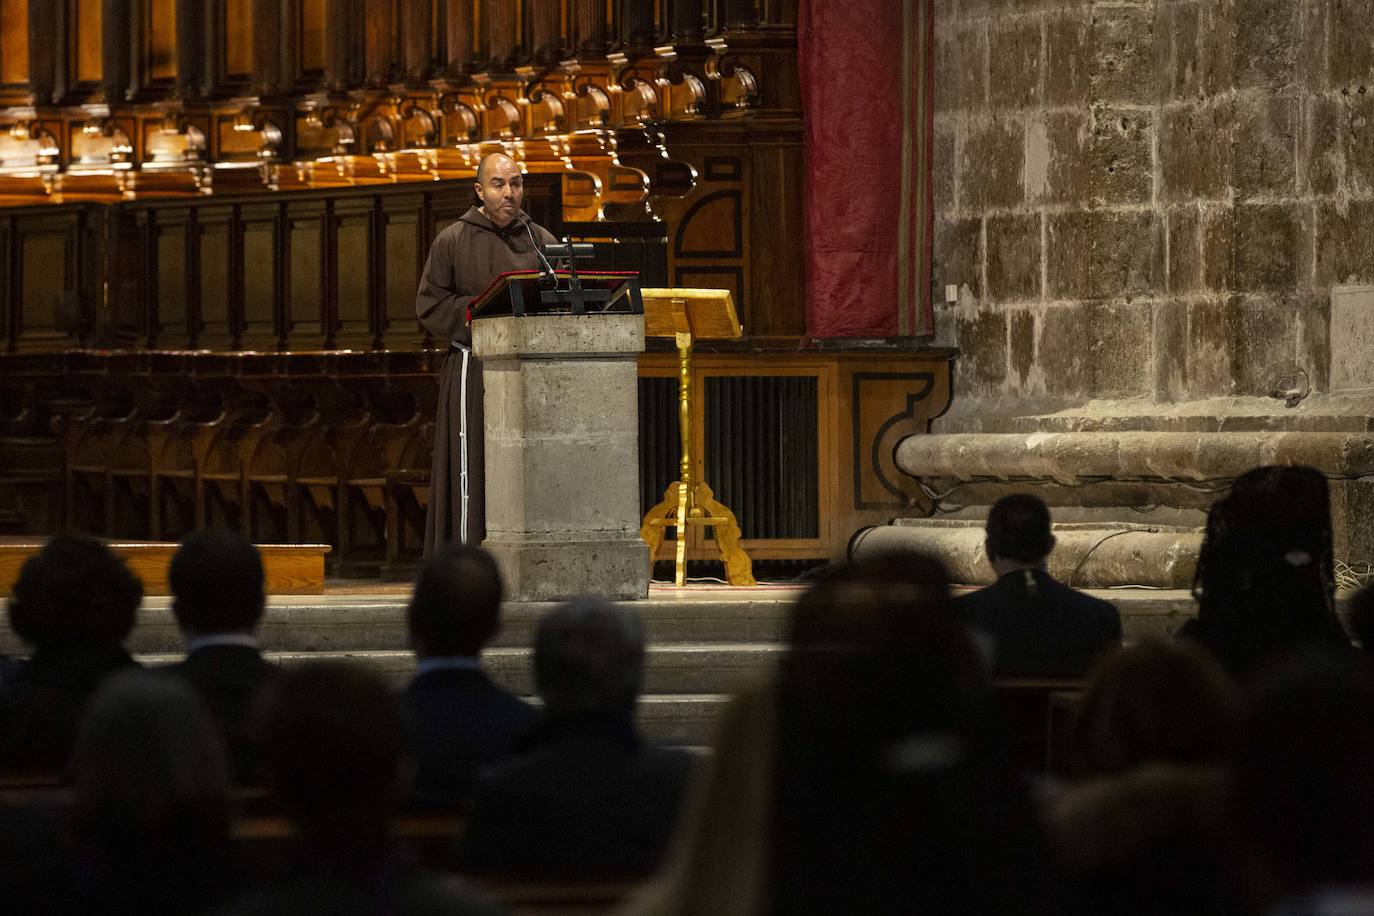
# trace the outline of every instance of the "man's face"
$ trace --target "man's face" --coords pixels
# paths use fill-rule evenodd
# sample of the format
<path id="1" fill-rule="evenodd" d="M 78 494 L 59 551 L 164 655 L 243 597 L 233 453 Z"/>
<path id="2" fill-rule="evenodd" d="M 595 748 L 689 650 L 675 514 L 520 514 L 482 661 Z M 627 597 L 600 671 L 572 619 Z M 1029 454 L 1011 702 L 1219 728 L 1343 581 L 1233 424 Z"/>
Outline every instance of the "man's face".
<path id="1" fill-rule="evenodd" d="M 523 176 L 517 164 L 508 157 L 497 157 L 487 163 L 486 172 L 481 181 L 475 185 L 486 215 L 500 228 L 509 224 L 521 207 L 523 195 Z"/>

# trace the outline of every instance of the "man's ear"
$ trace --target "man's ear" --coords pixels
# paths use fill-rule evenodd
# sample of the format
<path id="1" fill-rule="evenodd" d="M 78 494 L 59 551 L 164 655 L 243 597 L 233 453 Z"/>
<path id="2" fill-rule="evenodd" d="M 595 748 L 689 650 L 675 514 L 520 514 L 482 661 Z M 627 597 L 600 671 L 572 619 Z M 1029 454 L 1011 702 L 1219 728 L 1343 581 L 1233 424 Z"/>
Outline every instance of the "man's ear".
<path id="1" fill-rule="evenodd" d="M 474 193 L 478 200 L 482 200 L 482 186 L 480 182 L 474 182 L 473 189 L 474 189 Z"/>

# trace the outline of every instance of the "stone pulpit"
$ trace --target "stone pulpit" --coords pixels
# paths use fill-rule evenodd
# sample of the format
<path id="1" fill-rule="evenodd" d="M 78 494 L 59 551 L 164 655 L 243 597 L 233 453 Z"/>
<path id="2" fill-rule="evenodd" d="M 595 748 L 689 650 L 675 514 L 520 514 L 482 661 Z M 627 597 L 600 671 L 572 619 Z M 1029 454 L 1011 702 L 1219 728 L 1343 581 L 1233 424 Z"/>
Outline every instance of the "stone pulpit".
<path id="1" fill-rule="evenodd" d="M 484 386 L 487 548 L 500 564 L 511 601 L 552 601 L 583 593 L 598 593 L 617 600 L 646 596 L 650 566 L 648 548 L 640 536 L 637 357 L 644 347 L 644 320 L 641 314 L 591 312 L 583 314 L 490 315 L 473 321 L 473 349 L 483 363 Z"/>

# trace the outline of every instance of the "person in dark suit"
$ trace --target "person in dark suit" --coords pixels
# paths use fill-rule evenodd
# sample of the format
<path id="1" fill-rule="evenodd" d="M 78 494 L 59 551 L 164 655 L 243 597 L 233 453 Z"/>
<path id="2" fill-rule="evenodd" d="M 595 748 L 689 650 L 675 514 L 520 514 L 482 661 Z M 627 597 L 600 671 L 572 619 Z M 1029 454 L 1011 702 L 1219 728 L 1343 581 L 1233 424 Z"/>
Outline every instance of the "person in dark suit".
<path id="1" fill-rule="evenodd" d="M 512 754 L 518 739 L 532 728 L 538 715 L 531 706 L 494 684 L 481 668 L 480 652 L 498 630 L 503 587 L 494 559 L 481 548 L 450 543 L 433 553 L 419 573 L 407 616 L 411 644 L 418 658 L 417 672 L 401 700 L 416 759 L 416 803 L 426 807 L 449 807 L 467 800 L 478 768 Z"/>
<path id="2" fill-rule="evenodd" d="M 230 758 L 233 776 L 240 785 L 257 782 L 250 725 L 250 711 L 262 687 L 277 673 L 277 668 L 262 657 L 255 631 L 265 610 L 264 571 L 258 551 L 241 533 L 227 529 L 205 529 L 188 536 L 174 556 L 169 569 L 173 613 L 185 639 L 187 658 L 167 669 L 190 684 L 206 704 L 220 727 Z"/>
<path id="3" fill-rule="evenodd" d="M 545 715 L 520 756 L 487 769 L 478 780 L 467 830 L 459 841 L 457 859 L 460 870 L 559 878 L 621 878 L 647 875 L 659 866 L 668 845 L 693 759 L 687 750 L 650 747 L 639 735 L 632 718 L 644 675 L 645 637 L 636 613 L 600 598 L 583 597 L 563 605 L 539 623 L 534 652 L 536 686 L 545 704 Z"/>
<path id="4" fill-rule="evenodd" d="M 21 639 L 33 647 L 32 657 L 8 671 L 0 700 L 0 770 L 55 773 L 66 766 L 87 701 L 110 673 L 138 665 L 121 645 L 133 627 L 143 592 L 142 583 L 106 545 L 89 537 L 55 536 L 24 563 L 7 606 L 10 626 Z"/>
<path id="5" fill-rule="evenodd" d="M 1028 494 L 1014 494 L 1000 499 L 991 509 L 987 518 L 985 550 L 998 579 L 992 586 L 956 599 L 956 606 L 968 622 L 991 641 L 995 676 L 1082 676 L 1101 651 L 1120 645 L 1122 632 L 1119 614 L 1113 605 L 1058 582 L 1047 572 L 1047 560 L 1055 544 L 1049 511 L 1043 500 Z"/>

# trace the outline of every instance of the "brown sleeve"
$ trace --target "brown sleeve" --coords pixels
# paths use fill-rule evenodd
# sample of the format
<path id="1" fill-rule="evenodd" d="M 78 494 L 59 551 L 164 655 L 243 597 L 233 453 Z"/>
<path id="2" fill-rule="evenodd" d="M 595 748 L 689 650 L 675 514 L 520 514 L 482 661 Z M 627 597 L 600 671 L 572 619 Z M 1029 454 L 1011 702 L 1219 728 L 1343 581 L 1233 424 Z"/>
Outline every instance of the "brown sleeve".
<path id="1" fill-rule="evenodd" d="M 470 342 L 470 330 L 467 324 L 467 309 L 473 297 L 457 294 L 456 260 L 457 236 L 450 234 L 438 237 L 431 249 L 421 276 L 416 298 L 416 314 L 421 324 L 438 340 L 455 340 L 464 344 Z"/>

